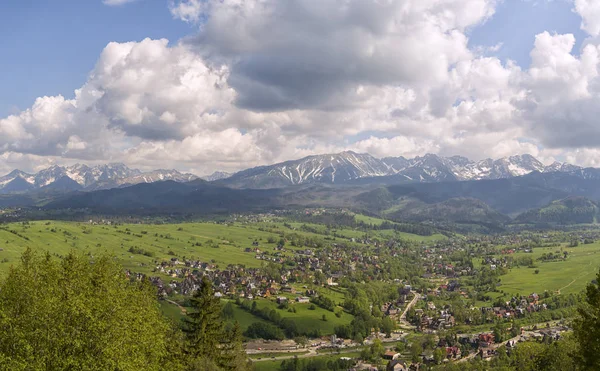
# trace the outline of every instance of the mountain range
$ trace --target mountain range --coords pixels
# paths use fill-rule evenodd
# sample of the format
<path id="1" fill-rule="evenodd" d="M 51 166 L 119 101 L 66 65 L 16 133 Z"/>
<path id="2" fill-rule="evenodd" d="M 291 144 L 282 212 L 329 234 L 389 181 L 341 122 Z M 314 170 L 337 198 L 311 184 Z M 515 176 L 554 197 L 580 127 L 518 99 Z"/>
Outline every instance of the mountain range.
<path id="1" fill-rule="evenodd" d="M 511 156 L 495 160 L 489 159 L 473 161 L 461 156 L 444 157 L 433 154 L 428 154 L 410 159 L 402 157 L 388 157 L 379 159 L 367 154 L 361 154 L 348 151 L 343 153 L 311 156 L 302 159 L 248 169 L 218 180 L 219 184 L 237 188 L 277 188 L 293 185 L 321 183 L 322 184 L 365 184 L 369 183 L 382 184 L 393 184 L 415 182 L 430 182 L 501 179 L 525 175 L 534 172 L 546 173 L 555 172 L 575 173 L 582 172 L 583 168 L 570 164 L 557 162 L 547 166 L 529 154 Z"/>
<path id="2" fill-rule="evenodd" d="M 32 212 L 72 215 L 71 211 L 85 214 L 156 215 L 183 216 L 318 207 L 347 208 L 401 222 L 426 222 L 435 224 L 481 228 L 496 232 L 508 225 L 596 223 L 600 215 L 600 169 L 580 167 L 565 163 L 555 163 L 547 167 L 531 155 L 521 155 L 492 160 L 472 161 L 460 156 L 446 157 L 430 154 L 410 159 L 400 157 L 376 158 L 368 154 L 343 152 L 338 154 L 311 156 L 298 160 L 244 170 L 234 174 L 218 172 L 203 179 L 173 170 L 140 171 L 121 164 L 112 164 L 90 167 L 81 164 L 68 167 L 54 166 L 32 175 L 18 170 L 0 178 L 0 208 L 33 207 Z"/>
<path id="3" fill-rule="evenodd" d="M 188 182 L 199 178 L 192 174 L 184 174 L 174 170 L 158 170 L 147 172 L 129 168 L 123 164 L 117 163 L 90 167 L 79 164 L 67 167 L 59 166 L 53 166 L 33 174 L 26 173 L 19 170 L 15 170 L 4 176 L 0 177 L 0 194 L 22 193 L 35 190 L 66 192 L 80 190 L 85 190 L 89 191 L 103 189 L 107 189 L 142 183 L 151 183 L 159 181 L 171 180 L 179 182 Z"/>
<path id="4" fill-rule="evenodd" d="M 525 175 L 534 172 L 546 173 L 557 172 L 573 174 L 586 178 L 599 176 L 599 171 L 591 168 L 586 169 L 570 164 L 557 162 L 547 166 L 529 154 L 511 156 L 495 160 L 491 159 L 473 161 L 461 156 L 444 157 L 433 154 L 429 154 L 409 159 L 402 157 L 388 157 L 379 159 L 369 154 L 361 154 L 350 151 L 340 153 L 310 156 L 301 159 L 248 169 L 232 174 L 218 171 L 201 179 L 215 184 L 232 188 L 266 189 L 311 184 L 388 185 L 393 184 L 502 179 Z M 0 178 L 0 194 L 10 194 L 40 191 L 66 192 L 71 191 L 89 191 L 114 188 L 143 183 L 171 180 L 178 182 L 187 182 L 199 179 L 195 175 L 174 170 L 158 170 L 147 172 L 129 168 L 123 164 L 114 163 L 92 167 L 79 164 L 67 167 L 53 166 L 33 174 L 15 170 Z"/>

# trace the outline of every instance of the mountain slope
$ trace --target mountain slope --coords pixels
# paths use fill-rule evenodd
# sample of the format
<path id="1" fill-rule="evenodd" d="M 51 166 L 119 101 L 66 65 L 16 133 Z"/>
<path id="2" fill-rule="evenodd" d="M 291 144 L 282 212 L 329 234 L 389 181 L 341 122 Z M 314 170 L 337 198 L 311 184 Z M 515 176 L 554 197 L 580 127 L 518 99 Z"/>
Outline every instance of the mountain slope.
<path id="1" fill-rule="evenodd" d="M 227 172 L 217 171 L 209 175 L 201 178 L 207 181 L 216 181 L 226 179 L 232 176 L 233 174 Z"/>
<path id="2" fill-rule="evenodd" d="M 409 159 L 402 157 L 388 157 L 379 159 L 367 154 L 358 154 L 354 152 L 344 152 L 335 154 L 311 156 L 298 160 L 244 170 L 224 179 L 218 179 L 216 183 L 236 188 L 274 188 L 292 185 L 317 183 L 326 184 L 397 184 L 415 182 L 419 183 L 512 178 L 536 172 L 546 173 L 553 172 L 576 173 L 580 172 L 582 176 L 587 176 L 582 168 L 569 164 L 555 163 L 547 167 L 532 156 L 527 154 L 507 157 L 495 160 L 487 159 L 475 162 L 460 156 L 444 157 L 433 154 L 429 154 Z"/>
<path id="3" fill-rule="evenodd" d="M 93 212 L 97 212 L 113 214 L 128 214 L 145 215 L 156 214 L 167 215 L 173 213 L 195 213 L 200 214 L 260 210 L 275 206 L 275 193 L 270 191 L 250 190 L 237 190 L 224 187 L 219 187 L 201 182 L 180 183 L 173 181 L 161 181 L 163 182 L 143 183 L 126 187 L 67 195 L 45 205 L 45 209 L 87 209 Z"/>
<path id="4" fill-rule="evenodd" d="M 461 223 L 476 223 L 501 224 L 510 221 L 510 218 L 498 212 L 480 200 L 472 198 L 452 198 L 442 202 L 431 204 L 413 203 L 393 213 L 386 215 L 389 217 L 405 220 L 418 222 L 429 221 L 437 221 Z"/>
<path id="5" fill-rule="evenodd" d="M 514 218 L 516 223 L 544 223 L 567 224 L 595 223 L 600 210 L 597 203 L 583 197 L 576 196 L 572 196 L 561 200 L 554 201 L 548 205 L 538 209 L 530 210 Z"/>
<path id="6" fill-rule="evenodd" d="M 131 169 L 121 163 L 114 163 L 91 167 L 79 164 L 67 167 L 55 166 L 42 170 L 35 174 L 29 174 L 16 170 L 0 178 L 0 193 L 15 193 L 26 192 L 47 187 L 55 183 L 52 188 L 56 191 L 60 190 L 67 191 L 83 189 L 89 190 L 113 188 L 128 184 L 148 183 L 165 180 L 172 180 L 180 182 L 187 182 L 198 178 L 191 174 L 183 174 L 174 170 L 158 170 L 144 173 L 136 169 Z M 66 178 L 72 181 L 67 183 Z"/>
<path id="7" fill-rule="evenodd" d="M 0 188 L 0 193 L 5 194 L 23 192 L 30 191 L 36 187 L 20 176 L 18 176 L 6 182 L 2 188 Z"/>
<path id="8" fill-rule="evenodd" d="M 298 160 L 286 162 L 269 166 L 264 166 L 241 171 L 222 181 L 219 183 L 239 188 L 273 188 L 285 186 L 312 183 L 341 183 L 355 179 L 388 175 L 391 171 L 383 162 L 367 154 L 359 154 L 349 151 L 336 154 L 311 156 Z"/>

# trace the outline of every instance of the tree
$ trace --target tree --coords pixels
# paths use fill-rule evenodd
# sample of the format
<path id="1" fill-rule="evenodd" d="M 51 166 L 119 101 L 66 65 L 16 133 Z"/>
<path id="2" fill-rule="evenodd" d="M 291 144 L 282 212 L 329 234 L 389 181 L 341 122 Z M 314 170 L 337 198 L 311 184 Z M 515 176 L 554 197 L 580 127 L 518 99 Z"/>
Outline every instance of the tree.
<path id="1" fill-rule="evenodd" d="M 193 359 L 202 358 L 213 362 L 218 365 L 222 362 L 222 356 L 220 346 L 224 332 L 223 325 L 220 319 L 221 313 L 220 299 L 215 297 L 211 282 L 205 275 L 201 281 L 199 289 L 195 292 L 190 300 L 191 309 L 188 313 L 184 320 L 184 332 L 187 336 L 187 342 L 186 351 Z"/>
<path id="2" fill-rule="evenodd" d="M 233 371 L 242 371 L 251 370 L 252 366 L 245 353 L 243 346 L 242 330 L 238 322 L 236 321 L 233 327 L 226 336 L 226 340 L 222 347 L 224 355 L 223 369 Z"/>
<path id="3" fill-rule="evenodd" d="M 170 345 L 177 347 L 180 343 L 172 336 L 175 332 L 164 318 L 159 308 L 154 289 L 148 282 L 128 280 L 121 266 L 110 256 L 91 257 L 71 253 L 61 260 L 55 259 L 48 254 L 41 256 L 28 249 L 22 255 L 20 263 L 12 267 L 5 279 L 0 282 L 0 370 L 147 370 L 182 369 L 170 357 Z"/>
<path id="4" fill-rule="evenodd" d="M 244 334 L 245 335 L 250 338 L 261 338 L 267 340 L 284 340 L 285 336 L 282 330 L 276 326 L 270 323 L 264 322 L 253 322 L 247 329 Z"/>
<path id="5" fill-rule="evenodd" d="M 600 282 L 600 272 L 598 274 L 595 282 L 588 284 L 585 294 L 585 300 L 580 305 L 577 310 L 578 316 L 574 321 L 574 334 L 579 346 L 579 355 L 581 358 L 582 366 L 586 369 L 600 369 L 600 288 L 598 282 Z"/>
<path id="6" fill-rule="evenodd" d="M 575 371 L 579 369 L 578 365 L 579 361 L 573 357 L 578 353 L 577 344 L 574 340 L 572 334 L 565 334 L 560 340 L 548 345 L 537 362 L 537 370 L 550 371 L 572 370 Z"/>
<path id="7" fill-rule="evenodd" d="M 439 365 L 444 360 L 444 356 L 443 352 L 441 348 L 436 348 L 434 352 L 433 351 L 434 362 Z"/>
<path id="8" fill-rule="evenodd" d="M 422 361 L 421 355 L 423 352 L 423 347 L 418 343 L 416 342 L 411 345 L 411 359 L 413 363 L 418 363 Z"/>
<path id="9" fill-rule="evenodd" d="M 231 302 L 227 302 L 223 307 L 222 311 L 222 315 L 223 319 L 230 320 L 232 320 L 234 317 L 234 310 L 233 305 Z"/>
<path id="10" fill-rule="evenodd" d="M 379 339 L 374 339 L 372 344 L 371 345 L 371 353 L 375 359 L 381 358 L 384 354 L 385 353 L 385 349 L 381 340 Z"/>
<path id="11" fill-rule="evenodd" d="M 500 343 L 504 341 L 504 335 L 505 331 L 503 326 L 501 322 L 497 321 L 493 329 L 494 340 L 496 343 Z"/>
<path id="12" fill-rule="evenodd" d="M 390 318 L 386 316 L 387 317 L 384 317 L 381 323 L 381 328 L 382 332 L 386 334 L 387 337 L 390 337 L 393 330 L 395 329 L 396 325 L 394 321 Z"/>
<path id="13" fill-rule="evenodd" d="M 525 342 L 520 344 L 515 348 L 514 353 L 512 357 L 513 366 L 518 370 L 527 371 L 532 371 L 537 370 L 537 364 L 542 353 L 544 349 L 544 345 L 539 343 L 531 342 Z"/>

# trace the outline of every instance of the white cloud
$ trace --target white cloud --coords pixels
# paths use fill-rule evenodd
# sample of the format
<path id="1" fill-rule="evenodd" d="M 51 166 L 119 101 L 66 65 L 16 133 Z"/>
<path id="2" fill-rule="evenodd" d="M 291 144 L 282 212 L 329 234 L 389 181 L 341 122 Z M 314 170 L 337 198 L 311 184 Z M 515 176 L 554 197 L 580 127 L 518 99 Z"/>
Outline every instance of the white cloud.
<path id="1" fill-rule="evenodd" d="M 574 0 L 575 7 L 575 11 L 582 17 L 582 21 L 581 28 L 582 29 L 592 36 L 600 36 L 600 3 L 596 0 Z"/>
<path id="2" fill-rule="evenodd" d="M 103 0 L 103 4 L 110 6 L 118 6 L 133 2 L 138 0 Z"/>
<path id="3" fill-rule="evenodd" d="M 169 9 L 174 18 L 179 19 L 183 21 L 191 23 L 195 23 L 199 22 L 200 18 L 206 7 L 206 0 L 181 0 L 176 2 L 175 0 L 169 0 Z"/>
<path id="4" fill-rule="evenodd" d="M 221 169 L 230 171 L 309 155 L 350 149 L 379 156 L 415 156 L 431 152 L 447 155 L 461 154 L 475 159 L 530 153 L 546 161 L 564 157 L 582 164 L 595 164 L 600 146 L 600 129 L 595 120 L 600 115 L 599 42 L 590 37 L 579 55 L 573 54 L 574 36 L 542 33 L 536 37 L 530 68 L 522 68 L 511 62 L 486 55 L 496 49 L 468 48 L 468 33 L 494 15 L 495 0 L 294 0 L 187 0 L 168 3 L 173 17 L 198 25 L 198 33 L 171 47 L 166 39 L 107 44 L 87 81 L 70 99 L 59 96 L 38 98 L 30 109 L 0 120 L 0 170 L 13 166 L 45 166 L 48 162 L 97 161 L 121 161 L 144 168 L 173 167 L 202 174 Z M 575 6 L 589 35 L 595 37 L 596 3 L 577 0 Z"/>

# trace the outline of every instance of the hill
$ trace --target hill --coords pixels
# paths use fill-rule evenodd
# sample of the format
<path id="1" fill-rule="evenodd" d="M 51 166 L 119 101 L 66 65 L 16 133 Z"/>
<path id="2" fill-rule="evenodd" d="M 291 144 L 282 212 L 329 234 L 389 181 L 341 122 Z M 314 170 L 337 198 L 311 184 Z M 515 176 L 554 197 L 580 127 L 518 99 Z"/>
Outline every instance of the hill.
<path id="1" fill-rule="evenodd" d="M 471 198 L 453 198 L 442 202 L 431 204 L 425 204 L 418 202 L 407 202 L 403 208 L 397 211 L 387 214 L 387 216 L 396 219 L 418 222 L 429 221 L 434 221 L 460 223 L 468 223 L 501 224 L 511 221 L 509 217 L 498 212 L 479 200 Z"/>
<path id="2" fill-rule="evenodd" d="M 540 223 L 571 224 L 595 223 L 600 210 L 597 203 L 583 197 L 572 196 L 561 200 L 555 201 L 544 207 L 528 211 L 514 218 L 516 223 Z"/>

